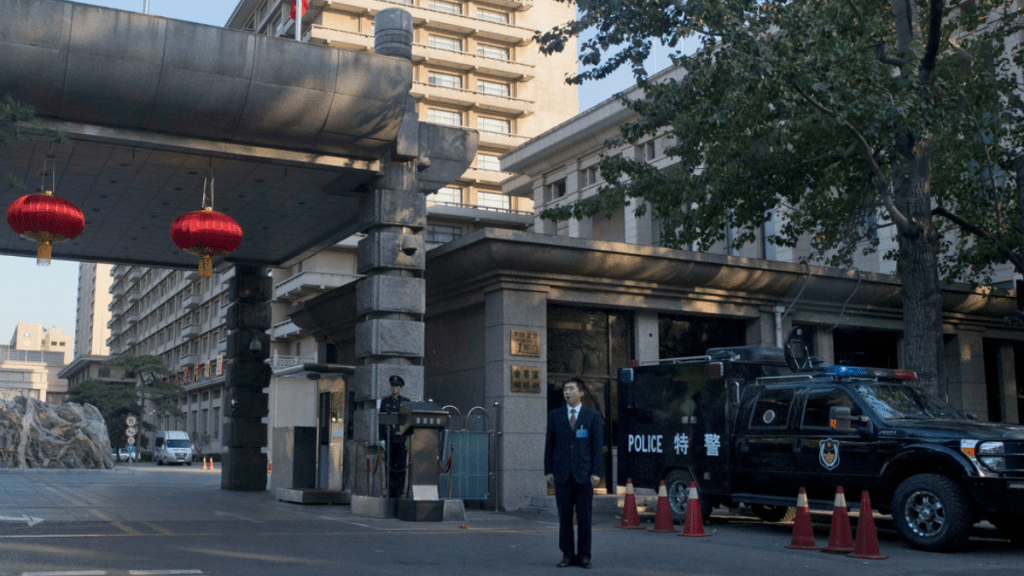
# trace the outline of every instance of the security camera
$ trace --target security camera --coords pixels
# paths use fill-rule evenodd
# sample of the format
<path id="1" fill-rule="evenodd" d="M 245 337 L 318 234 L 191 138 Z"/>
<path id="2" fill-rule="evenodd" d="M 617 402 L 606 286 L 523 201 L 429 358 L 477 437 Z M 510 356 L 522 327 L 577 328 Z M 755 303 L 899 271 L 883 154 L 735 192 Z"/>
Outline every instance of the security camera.
<path id="1" fill-rule="evenodd" d="M 230 403 L 232 408 L 238 408 L 239 404 L 237 400 L 235 399 L 231 399 Z"/>
<path id="2" fill-rule="evenodd" d="M 400 248 L 403 254 L 407 256 L 413 256 L 417 252 L 418 248 L 417 244 L 415 240 L 412 236 L 404 236 L 401 242 Z"/>

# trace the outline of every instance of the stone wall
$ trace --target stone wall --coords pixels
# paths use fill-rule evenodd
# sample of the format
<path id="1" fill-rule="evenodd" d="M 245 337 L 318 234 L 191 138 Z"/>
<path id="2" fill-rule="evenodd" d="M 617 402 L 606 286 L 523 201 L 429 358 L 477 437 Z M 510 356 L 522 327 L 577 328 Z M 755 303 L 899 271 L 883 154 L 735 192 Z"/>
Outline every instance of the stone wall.
<path id="1" fill-rule="evenodd" d="M 89 404 L 66 403 L 57 408 L 33 398 L 19 397 L 9 401 L 0 401 L 0 468 L 100 469 L 113 468 L 114 465 L 109 438 L 104 419 L 95 407 Z"/>

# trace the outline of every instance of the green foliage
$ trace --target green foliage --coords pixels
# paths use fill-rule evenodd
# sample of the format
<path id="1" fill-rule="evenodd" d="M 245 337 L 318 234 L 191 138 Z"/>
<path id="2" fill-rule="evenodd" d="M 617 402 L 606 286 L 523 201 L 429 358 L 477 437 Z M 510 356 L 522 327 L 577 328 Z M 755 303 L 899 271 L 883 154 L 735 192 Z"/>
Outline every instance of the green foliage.
<path id="1" fill-rule="evenodd" d="M 53 133 L 40 128 L 34 114 L 34 109 L 30 106 L 21 103 L 11 96 L 6 94 L 0 101 L 0 150 L 5 150 L 19 140 L 32 139 L 54 141 L 62 144 L 67 141 L 65 135 L 59 132 Z M 25 187 L 24 183 L 12 175 L 8 175 L 8 187 L 14 189 Z"/>
<path id="2" fill-rule="evenodd" d="M 578 19 L 537 36 L 546 52 L 562 50 L 568 38 L 586 30 L 594 34 L 580 44 L 582 72 L 568 80 L 577 83 L 603 78 L 619 67 L 630 68 L 643 95 L 627 103 L 640 117 L 621 127 L 622 141 L 632 143 L 663 133 L 669 136 L 666 154 L 676 160 L 676 169 L 665 173 L 633 159 L 606 157 L 599 164 L 605 183 L 596 199 L 543 212 L 547 219 L 565 219 L 610 214 L 634 198 L 660 222 L 665 245 L 706 249 L 725 238 L 726 230 L 739 231 L 735 247 L 755 240 L 755 231 L 775 214 L 784 217 L 772 241 L 790 247 L 809 234 L 814 256 L 830 266 L 850 266 L 857 251 L 872 251 L 878 248 L 878 226 L 894 226 L 903 237 L 924 233 L 932 224 L 907 211 L 897 197 L 910 153 L 930 158 L 931 173 L 914 175 L 916 186 L 939 207 L 940 233 L 955 227 L 962 240 L 932 244 L 949 258 L 942 271 L 948 278 L 975 277 L 995 260 L 1010 259 L 996 241 L 1021 253 L 1013 161 L 1022 144 L 1022 83 L 1011 63 L 1024 64 L 1020 43 L 1006 51 L 1004 40 L 1019 30 L 1023 11 L 1010 0 L 972 0 L 952 9 L 932 0 L 913 3 L 921 23 L 894 12 L 894 3 L 881 0 L 578 0 Z M 656 42 L 673 49 L 672 60 L 688 72 L 682 80 L 651 79 L 643 66 Z M 686 40 L 700 42 L 697 51 L 681 50 Z"/>
<path id="3" fill-rule="evenodd" d="M 178 400 L 184 394 L 184 390 L 178 383 L 162 378 L 172 373 L 170 369 L 164 364 L 161 357 L 152 355 L 132 356 L 122 355 L 107 361 L 108 365 L 118 366 L 124 369 L 128 378 L 135 378 L 137 382 L 136 387 L 138 391 L 140 407 L 140 414 L 155 412 L 159 415 L 163 415 L 179 418 L 184 416 L 178 405 Z M 154 426 L 142 419 L 145 429 L 153 430 Z"/>
<path id="4" fill-rule="evenodd" d="M 112 446 L 116 448 L 124 444 L 126 424 L 125 419 L 128 415 L 139 414 L 138 395 L 134 384 L 130 382 L 116 382 L 91 379 L 85 381 L 69 392 L 68 399 L 73 402 L 93 404 L 98 409 L 104 418 Z"/>

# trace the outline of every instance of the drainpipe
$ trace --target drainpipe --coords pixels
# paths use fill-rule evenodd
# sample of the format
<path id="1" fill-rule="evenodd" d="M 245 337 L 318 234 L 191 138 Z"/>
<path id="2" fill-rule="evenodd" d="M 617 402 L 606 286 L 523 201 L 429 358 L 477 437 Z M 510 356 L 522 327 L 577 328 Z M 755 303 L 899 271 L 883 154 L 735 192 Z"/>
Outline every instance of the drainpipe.
<path id="1" fill-rule="evenodd" d="M 775 338 L 775 346 L 779 348 L 783 348 L 783 322 L 785 307 L 781 305 L 776 305 L 773 310 L 774 314 Z"/>

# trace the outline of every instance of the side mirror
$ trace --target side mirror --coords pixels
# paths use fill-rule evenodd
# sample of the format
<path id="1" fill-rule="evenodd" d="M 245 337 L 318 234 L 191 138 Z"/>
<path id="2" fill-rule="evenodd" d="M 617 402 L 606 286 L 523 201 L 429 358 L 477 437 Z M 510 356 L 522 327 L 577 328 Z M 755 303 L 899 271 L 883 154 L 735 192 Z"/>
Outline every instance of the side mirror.
<path id="1" fill-rule="evenodd" d="M 852 422 L 854 419 L 851 415 L 851 410 L 849 407 L 841 406 L 834 406 L 830 408 L 829 421 L 829 428 L 841 431 L 852 431 Z"/>

